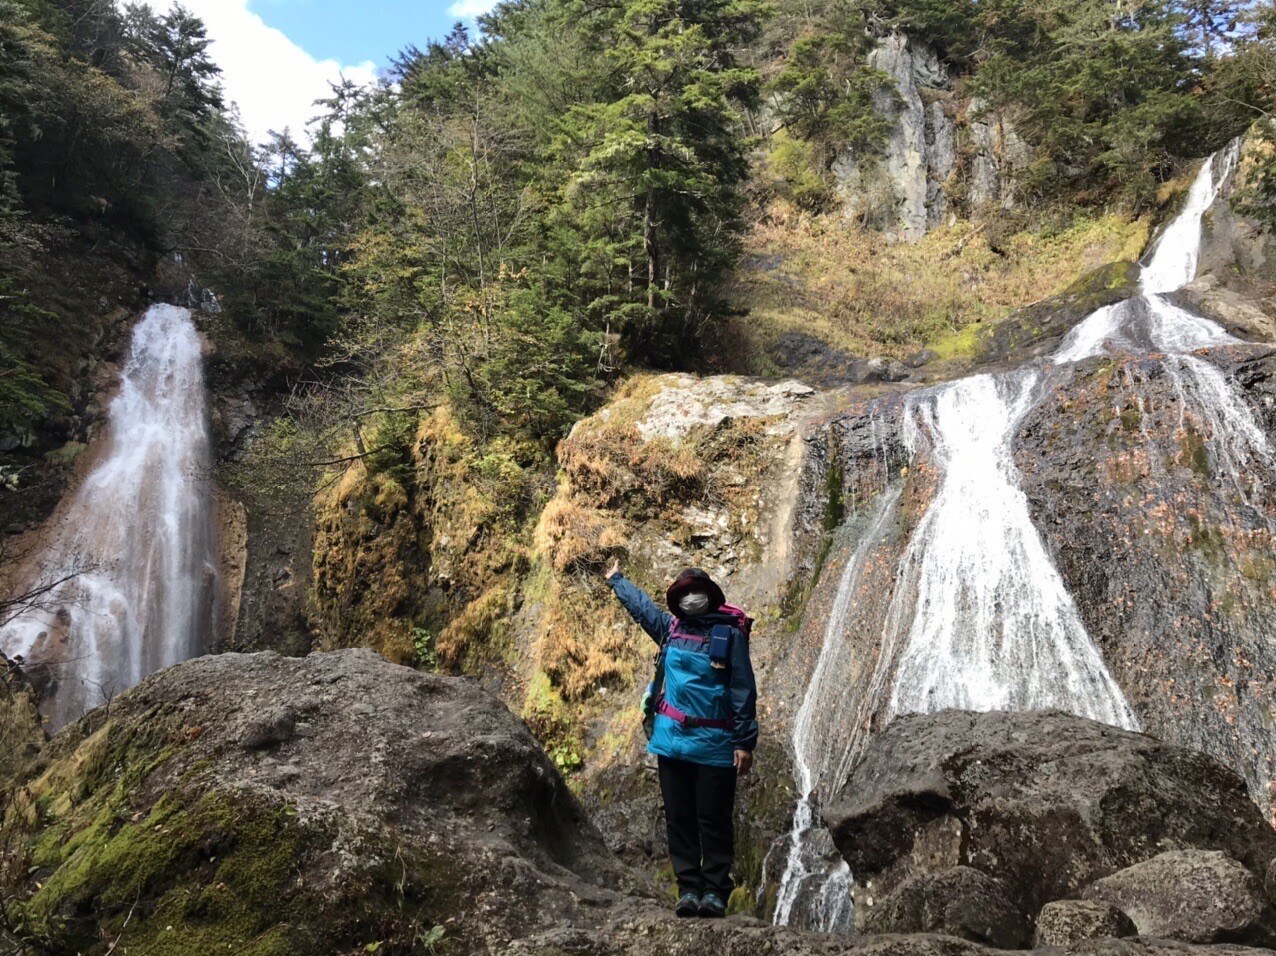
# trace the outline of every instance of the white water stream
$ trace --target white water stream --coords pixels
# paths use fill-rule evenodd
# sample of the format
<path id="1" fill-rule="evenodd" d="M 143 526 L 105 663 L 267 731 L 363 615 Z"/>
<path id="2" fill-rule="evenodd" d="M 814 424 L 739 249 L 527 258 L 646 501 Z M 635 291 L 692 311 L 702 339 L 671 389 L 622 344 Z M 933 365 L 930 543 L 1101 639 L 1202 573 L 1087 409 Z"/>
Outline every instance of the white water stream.
<path id="1" fill-rule="evenodd" d="M 817 796 L 837 793 L 866 745 L 871 720 L 884 724 L 898 714 L 954 708 L 976 710 L 1056 708 L 1133 730 L 1139 722 L 1086 632 L 1075 605 L 1032 520 L 1013 456 L 1013 440 L 1020 423 L 1036 404 L 1047 369 L 1031 366 L 1005 373 L 976 375 L 913 394 L 905 406 L 905 437 L 912 454 L 925 442 L 940 473 L 937 492 L 903 553 L 874 673 L 854 715 L 848 715 L 850 621 L 844 611 L 857 582 L 854 559 L 843 576 L 821 655 L 794 726 L 795 771 L 801 795 L 794 817 L 788 862 L 779 887 L 775 922 L 843 932 L 851 929 L 850 874 L 845 863 L 827 853 L 832 838 L 818 825 Z M 1194 279 L 1200 254 L 1202 216 L 1217 197 L 1213 156 L 1197 175 L 1181 212 L 1162 233 L 1142 271 L 1140 296 L 1096 311 L 1073 329 L 1050 361 L 1059 366 L 1109 351 L 1167 353 L 1164 364 L 1184 403 L 1191 402 L 1212 428 L 1211 451 L 1244 494 L 1246 465 L 1256 458 L 1273 461 L 1265 435 L 1232 381 L 1193 351 L 1238 341 L 1215 323 L 1174 306 L 1163 297 Z M 1221 156 L 1219 184 L 1229 175 L 1239 155 L 1239 141 Z"/>
<path id="2" fill-rule="evenodd" d="M 211 452 L 200 340 L 187 309 L 157 304 L 136 324 L 116 397 L 111 401 L 99 459 L 80 487 L 57 510 L 45 543 L 36 584 L 59 582 L 34 608 L 0 628 L 0 646 L 9 656 L 22 655 L 29 664 L 45 664 L 56 683 L 54 695 L 45 708 L 52 726 L 61 726 L 133 685 L 152 672 L 199 654 L 212 638 L 216 581 L 210 483 Z"/>
<path id="3" fill-rule="evenodd" d="M 864 564 L 895 518 L 901 490 L 898 486 L 880 493 L 871 518 L 844 568 L 826 626 L 821 650 L 803 703 L 796 717 L 793 736 L 795 772 L 800 794 L 789 838 L 786 864 L 776 902 L 775 923 L 787 926 L 796 906 L 800 906 L 809 922 L 827 931 L 850 931 L 851 925 L 850 868 L 839 856 L 830 835 L 818 822 L 816 788 L 821 783 L 829 793 L 840 789 L 850 772 L 850 750 L 840 745 L 844 737 L 844 728 L 855 719 L 859 704 L 853 693 L 854 687 L 846 676 L 851 669 L 853 604 L 859 589 Z"/>

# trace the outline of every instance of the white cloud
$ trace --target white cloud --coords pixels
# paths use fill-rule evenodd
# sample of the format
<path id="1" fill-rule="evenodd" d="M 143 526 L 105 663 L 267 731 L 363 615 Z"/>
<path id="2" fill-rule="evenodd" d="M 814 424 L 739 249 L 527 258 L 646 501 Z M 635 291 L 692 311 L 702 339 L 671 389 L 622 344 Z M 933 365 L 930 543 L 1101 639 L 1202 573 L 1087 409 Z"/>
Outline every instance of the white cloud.
<path id="1" fill-rule="evenodd" d="M 248 135 L 257 142 L 265 140 L 270 129 L 281 131 L 286 127 L 301 140 L 306 122 L 318 113 L 312 102 L 329 94 L 329 82 L 337 82 L 342 75 L 360 85 L 374 81 L 377 67 L 370 60 L 359 64 L 342 64 L 332 59 L 318 61 L 279 30 L 267 25 L 259 16 L 247 9 L 248 0 L 182 0 L 184 6 L 203 20 L 213 41 L 208 53 L 223 71 L 221 79 L 227 99 L 238 104 Z M 460 0 L 459 4 L 478 5 L 475 0 Z"/>
<path id="2" fill-rule="evenodd" d="M 479 15 L 489 12 L 496 4 L 496 0 L 456 0 L 448 9 L 448 15 L 465 20 L 475 20 Z"/>

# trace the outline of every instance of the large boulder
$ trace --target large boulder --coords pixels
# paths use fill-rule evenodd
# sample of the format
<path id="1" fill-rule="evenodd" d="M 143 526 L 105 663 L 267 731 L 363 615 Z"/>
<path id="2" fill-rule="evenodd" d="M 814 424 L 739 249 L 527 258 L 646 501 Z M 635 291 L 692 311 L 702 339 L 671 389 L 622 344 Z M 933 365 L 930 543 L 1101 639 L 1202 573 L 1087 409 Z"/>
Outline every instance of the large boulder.
<path id="1" fill-rule="evenodd" d="M 865 920 L 872 900 L 884 899 L 914 874 L 968 865 L 1002 881 L 1019 912 L 1032 919 L 1048 901 L 1073 897 L 1090 883 L 1170 849 L 1193 848 L 1224 850 L 1260 879 L 1276 853 L 1276 831 L 1266 824 L 1239 777 L 1201 753 L 1161 743 L 1155 739 L 1059 712 L 985 713 L 945 712 L 900 717 L 873 740 L 844 788 L 826 807 L 823 818 L 855 875 L 859 922 Z"/>
<path id="2" fill-rule="evenodd" d="M 1261 880 L 1234 859 L 1219 851 L 1179 850 L 1166 852 L 1100 880 L 1084 890 L 1083 897 L 1117 906 L 1129 916 L 1142 935 L 1196 943 L 1237 942 L 1271 948 L 1276 947 L 1276 913 L 1265 895 Z"/>
<path id="3" fill-rule="evenodd" d="M 941 933 L 1001 948 L 1020 948 L 1027 943 L 1026 921 L 1009 901 L 1006 889 L 1000 881 L 978 870 L 959 866 L 939 872 L 918 872 L 906 879 L 885 898 L 866 908 L 865 915 L 858 928 L 865 933 Z"/>
<path id="4" fill-rule="evenodd" d="M 477 684 L 398 667 L 364 649 L 294 659 L 270 653 L 206 657 L 163 671 L 58 735 L 46 753 L 47 770 L 20 789 L 4 814 L 0 878 L 14 923 L 52 952 L 148 954 L 225 951 L 306 954 L 362 951 L 413 952 L 418 939 L 450 939 L 453 952 L 489 951 L 545 920 L 571 920 L 580 908 L 609 902 L 628 879 L 527 727 Z"/>
<path id="5" fill-rule="evenodd" d="M 1066 947 L 1091 939 L 1121 938 L 1137 935 L 1138 929 L 1127 915 L 1111 904 L 1090 900 L 1059 900 L 1046 904 L 1037 917 L 1034 945 L 1040 948 L 1049 946 Z"/>

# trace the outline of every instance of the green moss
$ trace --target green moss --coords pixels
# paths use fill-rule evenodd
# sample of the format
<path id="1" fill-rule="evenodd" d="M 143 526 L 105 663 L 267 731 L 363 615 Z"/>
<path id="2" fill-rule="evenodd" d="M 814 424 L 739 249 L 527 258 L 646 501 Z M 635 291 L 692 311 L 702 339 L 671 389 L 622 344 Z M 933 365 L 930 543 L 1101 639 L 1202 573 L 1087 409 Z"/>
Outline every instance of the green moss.
<path id="1" fill-rule="evenodd" d="M 964 326 L 956 331 L 946 333 L 930 341 L 927 346 L 942 359 L 967 358 L 977 358 L 982 351 L 980 334 L 983 327 L 981 323 L 975 322 Z"/>
<path id="2" fill-rule="evenodd" d="M 143 900 L 155 910 L 130 923 L 139 933 L 156 912 L 177 925 L 194 915 L 217 924 L 215 931 L 222 946 L 235 941 L 244 946 L 267 930 L 273 919 L 273 907 L 288 883 L 297 850 L 296 835 L 281 809 L 263 809 L 225 795 L 208 795 L 188 808 L 175 796 L 164 795 L 141 820 L 134 820 L 113 794 L 105 799 L 90 823 L 62 846 L 57 868 L 24 906 L 25 915 L 36 925 L 51 930 L 61 917 L 93 911 L 103 927 L 122 929 L 125 918 Z M 215 873 L 204 889 L 197 890 L 173 882 L 203 868 Z M 196 951 L 178 944 L 188 935 L 184 929 L 166 939 L 167 952 Z M 242 926 L 242 933 L 228 933 L 226 923 L 231 919 Z M 46 847 L 41 851 L 46 861 L 52 857 Z"/>
<path id="3" fill-rule="evenodd" d="M 1203 479 L 1208 480 L 1211 476 L 1211 467 L 1207 447 L 1204 439 L 1190 424 L 1184 428 L 1180 443 L 1182 450 L 1184 463 L 1194 472 Z"/>
<path id="4" fill-rule="evenodd" d="M 46 461 L 55 466 L 64 468 L 70 467 L 87 447 L 84 443 L 71 441 L 58 448 L 48 452 L 45 456 Z"/>
<path id="5" fill-rule="evenodd" d="M 1250 554 L 1245 557 L 1241 564 L 1241 574 L 1248 580 L 1265 584 L 1276 577 L 1276 559 L 1263 555 L 1256 555 Z"/>
<path id="6" fill-rule="evenodd" d="M 585 749 L 577 724 L 572 712 L 546 673 L 538 669 L 529 683 L 522 712 L 522 716 L 561 772 L 570 773 L 580 769 L 583 763 L 582 753 Z"/>
<path id="7" fill-rule="evenodd" d="M 1189 529 L 1186 544 L 1216 562 L 1222 562 L 1228 559 L 1227 543 L 1223 532 L 1218 528 L 1208 523 L 1196 514 L 1188 513 L 1187 518 Z"/>

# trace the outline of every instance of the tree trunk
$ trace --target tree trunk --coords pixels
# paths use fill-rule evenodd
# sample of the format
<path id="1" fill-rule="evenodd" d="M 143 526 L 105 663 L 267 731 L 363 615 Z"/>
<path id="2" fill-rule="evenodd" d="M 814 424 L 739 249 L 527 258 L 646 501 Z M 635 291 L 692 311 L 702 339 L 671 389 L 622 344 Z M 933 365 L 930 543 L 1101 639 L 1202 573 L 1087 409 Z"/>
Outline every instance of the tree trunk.
<path id="1" fill-rule="evenodd" d="M 650 184 L 650 174 L 657 166 L 655 143 L 658 127 L 658 117 L 653 111 L 648 117 L 648 142 L 646 154 L 646 160 L 649 176 L 645 199 L 644 222 L 644 249 L 647 260 L 647 305 L 650 310 L 654 310 L 658 271 L 655 214 L 655 190 Z"/>

